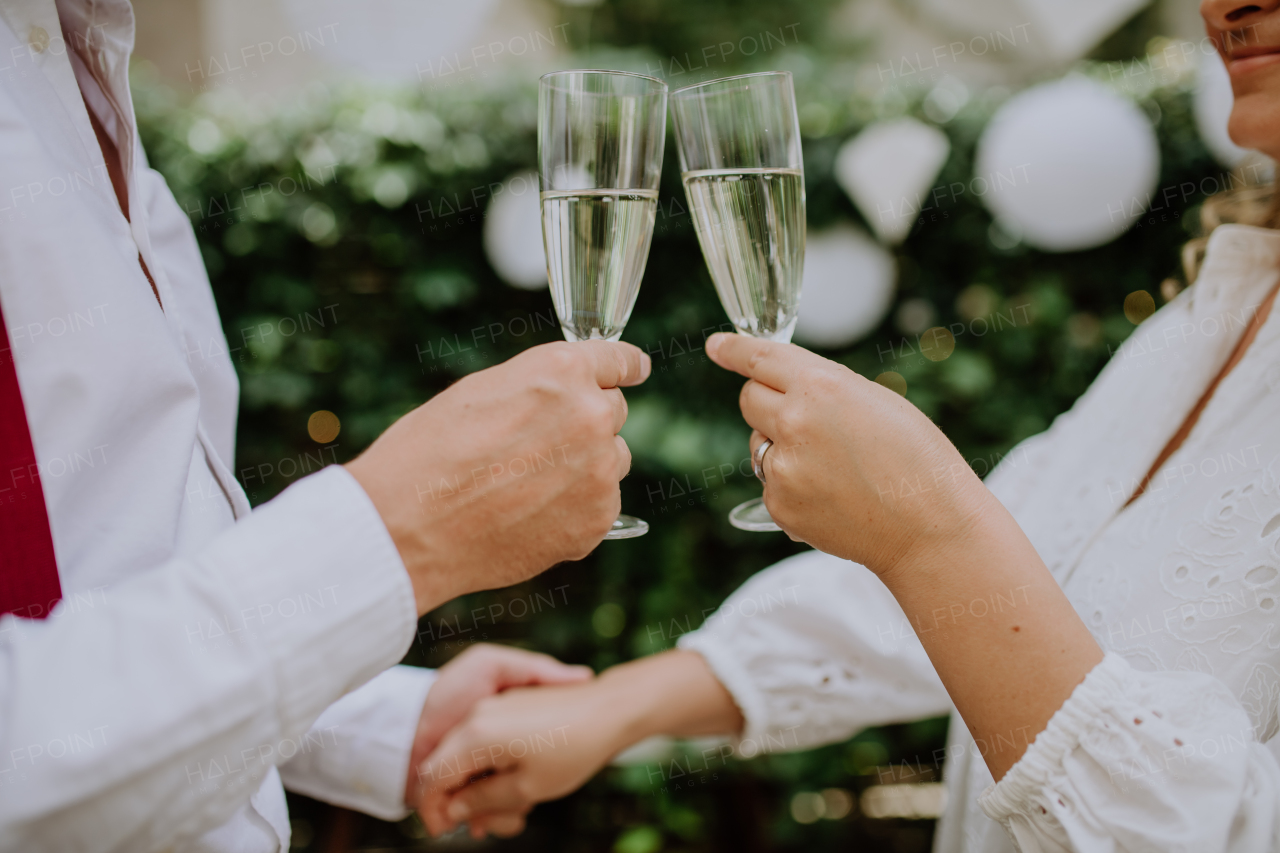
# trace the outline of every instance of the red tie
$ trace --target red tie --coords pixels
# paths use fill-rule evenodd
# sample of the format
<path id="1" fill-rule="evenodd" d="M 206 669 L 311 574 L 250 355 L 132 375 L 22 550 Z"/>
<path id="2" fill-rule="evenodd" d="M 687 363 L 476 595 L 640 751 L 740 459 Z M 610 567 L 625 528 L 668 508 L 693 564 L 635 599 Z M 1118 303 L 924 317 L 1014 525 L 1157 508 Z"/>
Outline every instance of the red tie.
<path id="1" fill-rule="evenodd" d="M 62 595 L 45 502 L 4 318 L 0 311 L 0 614 L 12 613 L 25 618 L 44 618 Z"/>

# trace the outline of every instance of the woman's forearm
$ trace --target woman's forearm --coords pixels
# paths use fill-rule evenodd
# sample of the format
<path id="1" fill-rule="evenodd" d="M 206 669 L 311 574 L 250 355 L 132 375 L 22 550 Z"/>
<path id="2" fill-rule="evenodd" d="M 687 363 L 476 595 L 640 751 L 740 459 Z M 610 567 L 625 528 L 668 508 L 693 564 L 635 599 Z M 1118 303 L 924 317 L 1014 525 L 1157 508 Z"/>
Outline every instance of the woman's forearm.
<path id="1" fill-rule="evenodd" d="M 996 780 L 1004 776 L 1092 668 L 1102 660 L 1103 653 L 1021 529 L 1003 506 L 983 489 L 985 496 L 967 532 L 938 547 L 908 556 L 880 576 L 904 610 Z"/>
<path id="2" fill-rule="evenodd" d="M 736 335 L 714 335 L 705 350 L 717 363 L 750 378 L 739 399 L 746 419 L 753 428 L 753 450 L 767 437 L 773 442 L 762 462 L 768 512 L 788 534 L 824 551 L 861 563 L 880 577 L 901 605 L 996 778 L 1004 776 L 1103 654 L 1013 518 L 980 481 L 950 441 L 910 401 L 846 368 L 800 348 Z"/>
<path id="3" fill-rule="evenodd" d="M 652 735 L 683 737 L 737 733 L 743 728 L 744 720 L 731 695 L 716 678 L 702 656 L 696 652 L 676 649 L 613 667 L 599 675 L 599 686 L 609 691 L 613 706 L 622 717 L 618 728 L 618 751 Z"/>

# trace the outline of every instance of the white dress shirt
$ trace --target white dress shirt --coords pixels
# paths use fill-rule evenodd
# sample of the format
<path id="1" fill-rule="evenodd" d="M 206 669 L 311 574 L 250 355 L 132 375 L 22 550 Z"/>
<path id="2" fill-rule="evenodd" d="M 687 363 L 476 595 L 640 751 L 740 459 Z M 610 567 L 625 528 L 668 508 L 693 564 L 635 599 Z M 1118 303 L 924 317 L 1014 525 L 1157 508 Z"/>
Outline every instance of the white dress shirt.
<path id="1" fill-rule="evenodd" d="M 989 488 L 1009 508 L 1106 654 L 997 785 L 962 720 L 953 715 L 946 749 L 910 758 L 912 767 L 944 765 L 949 799 L 934 842 L 937 853 L 1180 851 L 1187 853 L 1259 853 L 1280 850 L 1280 769 L 1272 753 L 1280 723 L 1280 320 L 1273 311 L 1239 364 L 1222 381 L 1193 430 L 1135 503 L 1124 504 L 1231 353 L 1249 320 L 1280 276 L 1280 232 L 1230 224 L 1214 231 L 1199 280 L 1135 331 L 1084 396 L 1046 432 L 1016 447 L 986 481 Z M 767 569 L 745 584 L 702 629 L 682 637 L 679 645 L 702 652 L 747 719 L 741 754 L 837 741 L 864 727 L 954 712 L 915 631 L 937 630 L 928 618 L 913 626 L 879 580 L 862 566 L 810 551 Z M 995 599 L 958 602 L 969 618 L 1025 604 L 1015 588 Z"/>
<path id="2" fill-rule="evenodd" d="M 295 790 L 391 819 L 405 815 L 402 799 L 411 741 L 433 674 L 395 665 L 413 640 L 416 618 L 411 582 L 369 497 L 342 467 L 327 467 L 254 512 L 231 471 L 238 389 L 209 285 L 190 223 L 139 147 L 126 72 L 135 27 L 126 0 L 5 0 L 0 3 L 0 296 L 48 510 L 64 600 L 49 620 L 0 618 L 0 850 L 285 851 L 290 834 L 280 776 Z M 132 221 L 122 216 L 85 106 L 87 100 L 122 153 Z M 0 472 L 0 506 L 30 498 L 28 471 Z M 139 255 L 152 274 L 163 310 L 141 269 Z"/>

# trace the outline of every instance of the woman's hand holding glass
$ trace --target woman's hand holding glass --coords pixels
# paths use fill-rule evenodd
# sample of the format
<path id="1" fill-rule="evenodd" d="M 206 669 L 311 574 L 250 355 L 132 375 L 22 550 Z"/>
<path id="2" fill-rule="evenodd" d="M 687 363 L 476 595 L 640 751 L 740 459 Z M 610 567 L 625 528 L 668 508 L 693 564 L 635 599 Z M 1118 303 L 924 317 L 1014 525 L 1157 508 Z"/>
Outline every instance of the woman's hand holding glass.
<path id="1" fill-rule="evenodd" d="M 867 380 L 841 365 L 796 346 L 729 334 L 711 336 L 706 352 L 719 365 L 749 378 L 739 397 L 743 415 L 753 430 L 753 454 L 766 436 L 774 442 L 764 455 L 765 501 L 770 514 L 790 536 L 826 552 L 858 562 L 879 573 L 911 561 L 925 549 L 950 549 L 994 499 L 948 439 L 916 407 L 888 388 Z"/>

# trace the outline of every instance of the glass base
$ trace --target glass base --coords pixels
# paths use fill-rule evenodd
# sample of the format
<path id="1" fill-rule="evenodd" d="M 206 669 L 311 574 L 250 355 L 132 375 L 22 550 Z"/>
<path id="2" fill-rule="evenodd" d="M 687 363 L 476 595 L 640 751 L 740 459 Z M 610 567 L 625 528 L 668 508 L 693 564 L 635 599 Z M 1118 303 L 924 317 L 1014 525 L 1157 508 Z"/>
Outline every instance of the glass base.
<path id="1" fill-rule="evenodd" d="M 772 519 L 765 505 L 763 497 L 744 502 L 733 509 L 729 515 L 729 520 L 732 526 L 742 530 L 754 532 L 780 532 L 781 528 Z"/>
<path id="2" fill-rule="evenodd" d="M 649 526 L 647 522 L 632 516 L 620 514 L 613 524 L 612 529 L 603 537 L 607 540 L 636 538 L 648 532 Z"/>

